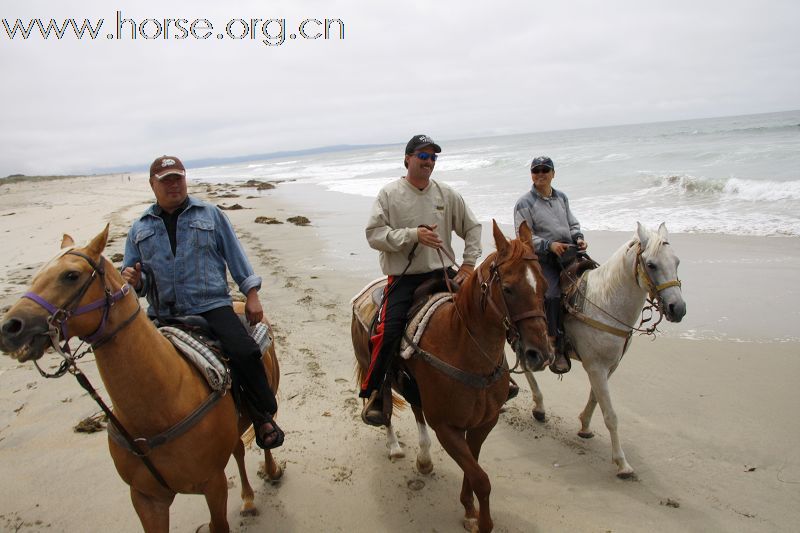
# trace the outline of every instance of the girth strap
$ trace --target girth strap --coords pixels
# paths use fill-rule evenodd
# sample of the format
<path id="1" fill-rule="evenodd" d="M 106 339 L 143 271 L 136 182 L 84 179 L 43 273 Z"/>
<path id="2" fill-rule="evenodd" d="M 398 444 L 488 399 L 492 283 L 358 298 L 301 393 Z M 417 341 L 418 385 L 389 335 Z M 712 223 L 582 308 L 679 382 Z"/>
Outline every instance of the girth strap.
<path id="1" fill-rule="evenodd" d="M 224 391 L 213 391 L 201 405 L 179 422 L 165 431 L 155 436 L 148 438 L 141 437 L 133 440 L 133 444 L 129 443 L 118 431 L 115 425 L 108 425 L 108 434 L 121 446 L 125 448 L 133 454 L 143 458 L 156 448 L 165 444 L 183 434 L 196 424 L 224 395 Z"/>

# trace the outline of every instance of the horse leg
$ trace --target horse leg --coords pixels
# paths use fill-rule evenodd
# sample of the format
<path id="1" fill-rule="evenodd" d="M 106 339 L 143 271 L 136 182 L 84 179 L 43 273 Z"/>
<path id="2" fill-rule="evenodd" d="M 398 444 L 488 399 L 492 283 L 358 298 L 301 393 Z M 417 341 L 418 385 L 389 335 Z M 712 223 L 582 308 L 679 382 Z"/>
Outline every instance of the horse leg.
<path id="1" fill-rule="evenodd" d="M 276 482 L 282 478 L 283 472 L 282 468 L 275 460 L 272 454 L 272 450 L 264 450 L 265 460 L 260 467 L 260 472 L 268 478 L 272 482 Z"/>
<path id="2" fill-rule="evenodd" d="M 254 492 L 249 482 L 244 462 L 245 450 L 242 440 L 240 439 L 235 448 L 233 454 L 236 461 L 241 482 L 241 491 L 242 505 L 240 509 L 240 515 L 245 516 L 254 516 L 258 514 L 258 510 L 254 504 Z"/>
<path id="3" fill-rule="evenodd" d="M 204 489 L 204 494 L 210 513 L 210 521 L 209 528 L 211 533 L 229 533 L 229 525 L 227 519 L 227 501 L 228 491 L 227 478 L 223 469 L 216 474 L 212 475 L 206 483 Z"/>
<path id="4" fill-rule="evenodd" d="M 395 432 L 392 424 L 386 425 L 387 446 L 389 450 L 389 459 L 393 461 L 396 459 L 404 458 L 405 454 Z"/>
<path id="5" fill-rule="evenodd" d="M 579 416 L 579 419 L 581 423 L 581 429 L 578 433 L 579 436 L 586 439 L 592 438 L 594 435 L 590 429 L 590 425 L 597 402 L 597 400 L 592 389 L 590 387 L 590 394 L 586 406 Z M 618 366 L 618 361 L 608 370 L 607 379 L 609 379 Z"/>
<path id="6" fill-rule="evenodd" d="M 462 499 L 468 496 L 471 501 L 473 489 L 478 499 L 479 507 L 478 525 L 480 531 L 490 530 L 493 526 L 490 515 L 489 496 L 491 490 L 491 486 L 487 475 L 486 480 L 485 493 L 467 486 L 467 478 L 465 477 L 462 486 Z M 489 433 L 496 424 L 496 420 L 481 427 L 471 429 L 466 432 L 466 440 L 476 462 L 478 462 L 482 445 Z M 470 490 L 469 494 L 464 493 L 465 490 Z"/>
<path id="7" fill-rule="evenodd" d="M 595 435 L 593 433 L 590 429 L 590 424 L 597 402 L 597 401 L 592 388 L 590 388 L 589 397 L 585 407 L 578 417 L 581 423 L 581 428 L 578 434 L 581 437 L 586 439 L 591 438 Z"/>
<path id="8" fill-rule="evenodd" d="M 419 407 L 412 406 L 412 410 L 415 416 L 419 437 L 419 450 L 416 461 L 416 467 L 419 472 L 424 475 L 430 474 L 434 470 L 430 453 L 431 441 L 422 409 Z"/>
<path id="9" fill-rule="evenodd" d="M 488 505 L 491 488 L 488 476 L 480 467 L 472 452 L 463 432 L 446 426 L 436 429 L 437 436 L 443 447 L 464 472 L 464 476 L 460 500 L 465 509 L 464 528 L 473 532 L 477 531 L 481 533 L 491 532 L 493 526 Z M 473 491 L 478 497 L 480 508 L 480 514 L 476 511 L 473 498 Z M 487 435 L 493 424 L 488 424 L 488 429 L 483 429 Z M 479 432 L 472 438 L 477 440 Z M 472 431 L 481 431 L 481 427 Z"/>
<path id="10" fill-rule="evenodd" d="M 617 417 L 612 405 L 608 385 L 608 379 L 610 372 L 605 369 L 601 369 L 594 368 L 588 371 L 593 394 L 602 411 L 605 423 L 610 435 L 612 446 L 612 460 L 617 466 L 617 476 L 624 479 L 632 476 L 634 472 L 633 468 L 628 464 L 621 446 L 618 433 L 618 424 Z"/>
<path id="11" fill-rule="evenodd" d="M 169 509 L 171 504 L 174 499 L 174 494 L 166 500 L 156 500 L 149 496 L 142 493 L 132 487 L 130 490 L 132 503 L 137 514 L 141 522 L 143 530 L 147 533 L 168 533 L 169 529 Z"/>
<path id="12" fill-rule="evenodd" d="M 545 422 L 545 411 L 543 399 L 543 395 L 534 376 L 533 372 L 526 370 L 525 372 L 525 376 L 530 386 L 534 404 L 534 408 L 532 412 L 534 419 L 540 422 Z"/>

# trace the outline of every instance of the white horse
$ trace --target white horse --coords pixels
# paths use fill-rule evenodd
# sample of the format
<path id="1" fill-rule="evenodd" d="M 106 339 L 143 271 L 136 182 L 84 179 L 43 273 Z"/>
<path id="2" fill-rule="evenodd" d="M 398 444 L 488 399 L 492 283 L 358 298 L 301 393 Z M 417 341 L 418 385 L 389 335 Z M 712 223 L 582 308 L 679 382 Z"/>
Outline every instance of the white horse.
<path id="1" fill-rule="evenodd" d="M 591 386 L 588 402 L 579 416 L 581 428 L 577 435 L 583 438 L 592 438 L 593 434 L 589 427 L 595 407 L 599 403 L 612 442 L 612 460 L 617 466 L 617 477 L 630 478 L 634 471 L 627 461 L 619 440 L 616 414 L 611 403 L 608 381 L 620 362 L 634 331 L 643 331 L 636 326 L 646 301 L 651 302 L 670 322 L 680 322 L 687 311 L 677 276 L 678 258 L 669 244 L 667 230 L 663 222 L 656 233 L 637 223 L 637 230 L 632 240 L 620 247 L 605 264 L 584 274 L 585 283 L 578 286 L 577 303 L 565 317 L 564 326 L 567 341 L 576 351 L 588 375 Z M 532 372 L 526 370 L 526 377 L 531 387 L 534 405 L 533 417 L 542 422 L 545 418 L 543 397 Z"/>

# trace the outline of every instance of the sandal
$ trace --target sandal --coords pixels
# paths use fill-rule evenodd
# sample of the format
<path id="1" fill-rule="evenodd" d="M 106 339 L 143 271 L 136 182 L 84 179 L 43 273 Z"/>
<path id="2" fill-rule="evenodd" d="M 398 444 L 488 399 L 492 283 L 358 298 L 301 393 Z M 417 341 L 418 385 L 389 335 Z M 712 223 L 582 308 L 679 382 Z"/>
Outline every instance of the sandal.
<path id="1" fill-rule="evenodd" d="M 285 435 L 284 433 L 273 419 L 271 415 L 267 415 L 266 421 L 259 426 L 256 432 L 256 441 L 259 447 L 266 450 L 275 448 L 280 446 L 283 444 Z"/>

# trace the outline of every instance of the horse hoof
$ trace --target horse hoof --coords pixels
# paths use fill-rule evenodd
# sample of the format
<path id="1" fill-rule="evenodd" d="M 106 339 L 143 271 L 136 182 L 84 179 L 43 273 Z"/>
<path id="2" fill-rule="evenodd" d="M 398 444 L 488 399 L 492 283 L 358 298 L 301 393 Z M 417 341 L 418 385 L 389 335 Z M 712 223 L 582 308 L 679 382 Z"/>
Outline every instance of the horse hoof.
<path id="1" fill-rule="evenodd" d="M 205 523 L 207 524 L 203 524 L 196 529 L 194 533 L 209 533 L 211 532 L 210 523 Z"/>
<path id="2" fill-rule="evenodd" d="M 631 471 L 621 471 L 616 474 L 616 475 L 619 479 L 623 479 L 628 480 L 636 479 L 635 473 L 632 469 Z"/>
<path id="3" fill-rule="evenodd" d="M 397 459 L 401 459 L 405 457 L 405 452 L 400 448 L 390 451 L 389 456 L 389 460 L 393 461 Z"/>
<path id="4" fill-rule="evenodd" d="M 534 411 L 532 413 L 534 419 L 539 422 L 545 422 L 546 418 L 544 412 Z"/>
<path id="5" fill-rule="evenodd" d="M 594 435 L 593 432 L 589 431 L 583 432 L 585 431 L 579 431 L 578 434 L 578 436 L 582 438 L 587 439 L 593 438 Z"/>
<path id="6" fill-rule="evenodd" d="M 267 480 L 274 483 L 281 479 L 283 475 L 283 469 L 277 462 L 273 462 L 273 466 L 271 469 L 266 462 L 262 462 L 259 471 L 262 478 L 266 477 Z"/>
<path id="7" fill-rule="evenodd" d="M 464 518 L 463 523 L 464 530 L 474 533 L 479 533 L 478 521 L 477 518 Z"/>
<path id="8" fill-rule="evenodd" d="M 419 473 L 425 475 L 430 474 L 433 470 L 433 466 L 432 462 L 421 463 L 418 459 L 416 462 L 416 467 Z"/>
<path id="9" fill-rule="evenodd" d="M 259 512 L 257 507 L 256 507 L 251 500 L 250 502 L 244 502 L 240 510 L 240 516 L 258 516 Z"/>

